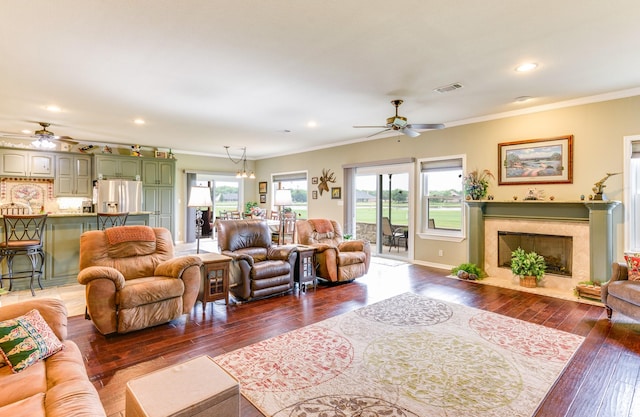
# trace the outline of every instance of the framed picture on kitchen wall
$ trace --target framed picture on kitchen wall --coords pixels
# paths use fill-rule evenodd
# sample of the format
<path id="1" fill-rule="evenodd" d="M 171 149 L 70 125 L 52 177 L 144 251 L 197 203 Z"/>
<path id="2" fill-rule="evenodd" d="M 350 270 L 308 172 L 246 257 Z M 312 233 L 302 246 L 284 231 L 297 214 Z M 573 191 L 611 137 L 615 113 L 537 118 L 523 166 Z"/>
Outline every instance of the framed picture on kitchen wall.
<path id="1" fill-rule="evenodd" d="M 554 138 L 525 140 L 498 144 L 498 159 L 500 165 L 498 171 L 498 181 L 499 185 L 522 184 L 539 184 L 572 183 L 573 159 L 573 134 Z"/>
<path id="2" fill-rule="evenodd" d="M 267 182 L 259 182 L 259 194 L 266 194 L 267 192 Z"/>

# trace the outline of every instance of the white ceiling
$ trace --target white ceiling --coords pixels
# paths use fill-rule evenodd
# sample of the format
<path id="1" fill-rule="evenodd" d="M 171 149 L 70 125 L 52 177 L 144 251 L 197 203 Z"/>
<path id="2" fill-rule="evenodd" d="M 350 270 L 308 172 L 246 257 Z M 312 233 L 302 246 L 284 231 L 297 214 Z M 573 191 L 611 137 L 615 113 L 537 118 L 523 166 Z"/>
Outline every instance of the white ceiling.
<path id="1" fill-rule="evenodd" d="M 365 139 L 377 129 L 354 129 L 352 125 L 382 125 L 394 112 L 390 99 L 405 99 L 399 113 L 414 123 L 444 123 L 451 126 L 503 113 L 595 96 L 618 97 L 640 94 L 640 2 L 636 0 L 303 0 L 180 0 L 27 0 L 1 2 L 0 15 L 0 132 L 16 132 L 39 127 L 30 121 L 52 121 L 51 131 L 86 142 L 133 144 L 215 155 L 224 154 L 224 145 L 230 145 L 237 156 L 246 145 L 248 159 L 279 155 Z M 525 74 L 514 72 L 515 66 L 526 61 L 538 62 L 538 70 Z M 457 81 L 465 87 L 443 95 L 433 89 Z M 535 97 L 530 102 L 517 104 L 513 100 L 521 95 Z M 63 110 L 53 114 L 44 108 L 53 103 Z M 147 122 L 141 127 L 132 122 L 138 116 Z M 316 128 L 306 127 L 309 120 L 318 123 Z M 427 133 L 412 140 L 429 140 Z"/>

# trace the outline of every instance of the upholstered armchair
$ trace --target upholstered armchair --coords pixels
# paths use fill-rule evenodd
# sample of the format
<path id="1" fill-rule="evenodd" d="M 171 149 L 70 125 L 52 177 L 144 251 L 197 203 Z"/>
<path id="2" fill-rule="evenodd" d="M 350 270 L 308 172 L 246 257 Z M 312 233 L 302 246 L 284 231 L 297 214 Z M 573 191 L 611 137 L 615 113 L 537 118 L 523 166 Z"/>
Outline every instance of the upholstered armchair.
<path id="1" fill-rule="evenodd" d="M 170 232 L 164 228 L 153 228 L 146 226 L 121 226 L 107 229 L 103 231 L 87 231 L 80 236 L 80 256 L 78 282 L 86 286 L 87 314 L 101 334 L 125 333 L 168 322 L 190 312 L 196 302 L 201 282 L 201 259 L 195 256 L 174 257 L 174 247 Z"/>
<path id="2" fill-rule="evenodd" d="M 299 243 L 316 247 L 317 276 L 332 282 L 345 281 L 351 281 L 366 274 L 369 269 L 371 255 L 369 242 L 365 240 L 355 240 L 343 241 L 342 227 L 337 221 L 326 219 L 310 219 L 308 220 L 298 220 L 296 226 Z"/>
<path id="3" fill-rule="evenodd" d="M 294 288 L 294 275 L 297 252 L 294 246 L 279 246 L 272 244 L 271 231 L 266 220 L 219 220 L 217 224 L 218 242 L 220 253 L 233 258 L 230 276 L 230 292 L 237 299 L 245 301 L 288 292 Z"/>
<path id="4" fill-rule="evenodd" d="M 626 263 L 622 263 L 614 262 L 612 266 L 612 278 L 601 286 L 601 299 L 606 308 L 608 318 L 611 320 L 613 309 L 627 316 L 636 320 L 640 320 L 640 280 L 636 280 L 630 279 L 628 267 Z"/>

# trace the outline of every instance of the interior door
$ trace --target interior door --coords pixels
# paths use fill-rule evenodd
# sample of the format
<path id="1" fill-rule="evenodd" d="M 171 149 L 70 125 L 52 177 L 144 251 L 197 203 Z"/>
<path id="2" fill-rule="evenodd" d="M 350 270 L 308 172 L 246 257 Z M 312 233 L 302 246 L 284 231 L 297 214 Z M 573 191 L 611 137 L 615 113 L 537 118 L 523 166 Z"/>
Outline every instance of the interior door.
<path id="1" fill-rule="evenodd" d="M 356 169 L 355 192 L 356 229 L 358 233 L 358 238 L 366 238 L 372 242 L 372 252 L 378 256 L 395 258 L 412 259 L 410 247 L 413 226 L 412 217 L 412 180 L 413 164 L 399 164 L 359 168 Z M 389 227 L 383 227 L 385 222 Z"/>

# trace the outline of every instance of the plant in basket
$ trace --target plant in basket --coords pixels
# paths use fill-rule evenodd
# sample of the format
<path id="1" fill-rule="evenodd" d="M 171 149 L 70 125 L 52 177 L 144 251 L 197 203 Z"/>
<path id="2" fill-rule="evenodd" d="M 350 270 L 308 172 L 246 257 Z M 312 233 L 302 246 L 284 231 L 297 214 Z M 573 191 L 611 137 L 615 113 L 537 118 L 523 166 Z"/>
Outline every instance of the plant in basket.
<path id="1" fill-rule="evenodd" d="M 520 285 L 526 287 L 536 287 L 538 281 L 540 281 L 544 275 L 546 268 L 546 263 L 543 256 L 540 255 L 533 251 L 527 252 L 520 247 L 511 253 L 511 269 L 514 275 L 518 276 L 520 279 Z"/>

